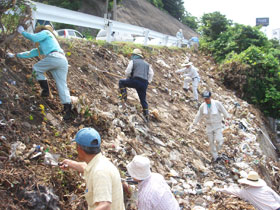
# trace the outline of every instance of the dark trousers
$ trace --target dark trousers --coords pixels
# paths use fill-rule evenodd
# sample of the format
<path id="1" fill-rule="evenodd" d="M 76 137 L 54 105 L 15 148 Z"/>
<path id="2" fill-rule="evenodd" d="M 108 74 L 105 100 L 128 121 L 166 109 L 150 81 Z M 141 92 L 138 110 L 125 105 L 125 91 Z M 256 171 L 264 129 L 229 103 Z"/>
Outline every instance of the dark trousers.
<path id="1" fill-rule="evenodd" d="M 148 85 L 148 82 L 149 81 L 138 78 L 131 78 L 127 79 L 123 79 L 119 80 L 119 87 L 120 89 L 128 87 L 131 88 L 135 88 L 138 94 L 141 104 L 143 108 L 143 110 L 147 110 L 148 108 L 148 104 L 146 100 L 146 93 Z"/>

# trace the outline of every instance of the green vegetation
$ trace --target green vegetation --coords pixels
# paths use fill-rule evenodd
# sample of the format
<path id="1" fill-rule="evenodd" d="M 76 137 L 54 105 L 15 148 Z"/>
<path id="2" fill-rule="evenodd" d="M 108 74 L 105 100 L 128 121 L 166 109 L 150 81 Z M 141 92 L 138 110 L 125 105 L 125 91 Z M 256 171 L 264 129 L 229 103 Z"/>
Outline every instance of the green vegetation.
<path id="1" fill-rule="evenodd" d="M 234 89 L 237 93 L 250 103 L 257 105 L 266 115 L 276 118 L 280 118 L 280 67 L 279 63 L 280 53 L 280 46 L 278 41 L 274 40 L 268 40 L 264 33 L 260 31 L 260 27 L 254 27 L 237 24 L 232 25 L 232 22 L 223 15 L 218 12 L 206 14 L 201 18 L 202 22 L 200 29 L 202 36 L 200 40 L 200 49 L 207 54 L 211 54 L 220 65 L 222 79 L 227 87 Z"/>
<path id="2" fill-rule="evenodd" d="M 161 9 L 163 9 L 164 4 L 163 4 L 162 0 L 148 0 L 148 1 L 158 8 Z"/>
<path id="3" fill-rule="evenodd" d="M 0 13 L 0 45 L 10 44 L 9 43 L 13 38 L 15 33 L 18 26 L 19 25 L 25 25 L 26 22 L 31 19 L 31 9 L 29 6 L 29 1 L 25 0 L 20 0 L 16 1 L 7 1 L 1 2 Z"/>

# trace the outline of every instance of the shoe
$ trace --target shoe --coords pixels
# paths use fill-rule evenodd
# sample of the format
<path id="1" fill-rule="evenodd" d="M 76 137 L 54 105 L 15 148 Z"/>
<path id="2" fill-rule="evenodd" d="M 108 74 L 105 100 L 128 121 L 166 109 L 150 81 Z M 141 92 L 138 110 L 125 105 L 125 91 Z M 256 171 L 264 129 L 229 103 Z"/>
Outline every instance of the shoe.
<path id="1" fill-rule="evenodd" d="M 64 113 L 65 113 L 63 117 L 64 120 L 68 120 L 71 119 L 71 115 L 72 111 L 71 112 L 72 108 L 72 104 L 63 104 L 64 106 Z"/>
<path id="2" fill-rule="evenodd" d="M 122 88 L 121 87 L 120 92 L 119 98 L 122 100 L 127 101 L 127 92 L 126 88 Z"/>
<path id="3" fill-rule="evenodd" d="M 48 97 L 49 95 L 49 88 L 47 80 L 38 80 L 39 83 L 41 88 L 42 88 L 41 96 L 44 97 Z"/>
<path id="4" fill-rule="evenodd" d="M 183 90 L 187 93 L 188 92 L 188 88 L 183 88 Z"/>
<path id="5" fill-rule="evenodd" d="M 149 121 L 149 113 L 148 109 L 144 109 L 143 112 L 145 119 L 146 123 L 150 122 Z"/>

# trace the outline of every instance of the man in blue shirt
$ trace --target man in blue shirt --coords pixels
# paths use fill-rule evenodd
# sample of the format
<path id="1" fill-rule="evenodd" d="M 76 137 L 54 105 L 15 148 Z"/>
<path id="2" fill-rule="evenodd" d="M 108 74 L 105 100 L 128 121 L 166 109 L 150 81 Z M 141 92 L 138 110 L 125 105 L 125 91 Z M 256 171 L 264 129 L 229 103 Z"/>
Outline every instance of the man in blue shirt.
<path id="1" fill-rule="evenodd" d="M 69 120 L 71 117 L 71 101 L 70 94 L 69 90 L 67 86 L 68 62 L 65 56 L 64 52 L 61 48 L 54 34 L 51 26 L 47 25 L 48 26 L 40 26 L 36 27 L 34 34 L 30 34 L 24 30 L 23 26 L 18 27 L 17 31 L 25 37 L 36 44 L 36 48 L 32 49 L 33 50 L 15 54 L 17 58 L 30 58 L 42 55 L 46 56 L 33 66 L 33 72 L 35 72 L 36 77 L 42 89 L 41 96 L 45 97 L 49 97 L 49 86 L 45 76 L 46 72 L 50 71 L 55 80 L 59 95 L 61 101 L 64 106 L 65 115 L 63 116 L 64 120 Z M 15 55 L 11 53 L 7 53 L 9 57 L 14 57 Z"/>

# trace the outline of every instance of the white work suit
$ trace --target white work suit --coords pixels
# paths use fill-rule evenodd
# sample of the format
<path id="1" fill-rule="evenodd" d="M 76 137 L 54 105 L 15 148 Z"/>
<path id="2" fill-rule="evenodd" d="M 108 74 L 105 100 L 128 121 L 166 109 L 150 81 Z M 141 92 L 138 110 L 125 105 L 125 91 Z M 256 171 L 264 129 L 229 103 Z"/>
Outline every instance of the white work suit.
<path id="1" fill-rule="evenodd" d="M 180 31 L 179 30 L 176 34 L 177 42 L 177 47 L 181 48 L 183 39 L 184 39 L 183 33 Z"/>
<path id="2" fill-rule="evenodd" d="M 189 83 L 192 82 L 192 84 L 193 96 L 194 100 L 198 100 L 198 94 L 197 90 L 200 79 L 198 72 L 198 69 L 192 65 L 187 68 L 186 67 L 178 70 L 177 69 L 176 73 L 185 73 L 184 76 L 184 84 L 183 88 L 186 89 L 190 88 L 189 87 Z"/>
<path id="3" fill-rule="evenodd" d="M 225 118 L 228 118 L 229 116 L 228 112 L 225 109 L 221 102 L 211 99 L 211 104 L 210 109 L 208 106 L 205 102 L 201 104 L 194 121 L 193 123 L 194 125 L 198 123 L 201 119 L 201 118 L 205 118 L 206 124 L 206 134 L 207 134 L 210 146 L 211 153 L 214 160 L 216 160 L 218 156 L 218 152 L 221 148 L 223 144 L 222 125 L 222 120 L 223 118 L 221 114 L 223 114 Z"/>

